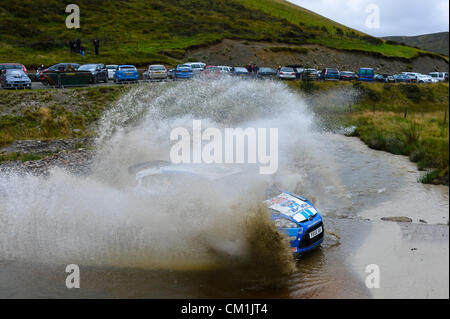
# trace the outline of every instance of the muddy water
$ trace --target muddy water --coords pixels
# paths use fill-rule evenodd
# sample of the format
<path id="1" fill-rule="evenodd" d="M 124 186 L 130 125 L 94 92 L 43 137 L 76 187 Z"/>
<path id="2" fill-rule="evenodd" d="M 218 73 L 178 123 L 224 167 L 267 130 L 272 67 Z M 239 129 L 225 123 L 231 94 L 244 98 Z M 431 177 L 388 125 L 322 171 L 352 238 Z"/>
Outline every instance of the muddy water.
<path id="1" fill-rule="evenodd" d="M 48 179 L 10 175 L 0 176 L 0 298 L 30 297 L 93 298 L 218 298 L 244 297 L 319 298 L 448 297 L 448 187 L 425 186 L 416 182 L 420 174 L 406 158 L 370 150 L 357 139 L 323 133 L 314 126 L 314 118 L 301 98 L 279 84 L 247 81 L 239 82 L 224 81 L 207 83 L 197 82 L 137 87 L 105 115 L 99 130 L 98 153 L 94 163 L 92 176 L 81 178 L 56 170 Z M 214 127 L 280 127 L 280 170 L 270 181 L 254 176 L 212 189 L 205 184 L 161 191 L 160 184 L 146 189 L 137 189 L 127 169 L 131 165 L 148 160 L 167 159 L 168 149 L 167 137 L 172 127 L 188 126 L 193 118 L 202 119 Z M 323 246 L 295 261 L 286 253 L 288 249 L 273 231 L 258 207 L 266 186 L 273 182 L 310 198 L 325 217 L 327 235 Z M 65 287 L 65 265 L 77 263 L 81 271 L 81 289 L 69 290 Z M 365 267 L 375 263 L 380 268 L 380 288 L 367 289 Z M 380 221 L 380 217 L 409 216 L 415 223 L 406 225 Z"/>

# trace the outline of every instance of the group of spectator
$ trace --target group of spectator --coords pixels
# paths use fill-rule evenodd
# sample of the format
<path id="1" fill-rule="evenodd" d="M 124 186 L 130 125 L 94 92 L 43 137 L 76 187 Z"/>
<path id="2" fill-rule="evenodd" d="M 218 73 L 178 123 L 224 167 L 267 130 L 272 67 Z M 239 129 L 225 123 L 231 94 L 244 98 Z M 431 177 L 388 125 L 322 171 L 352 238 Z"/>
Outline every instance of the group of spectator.
<path id="1" fill-rule="evenodd" d="M 256 74 L 258 72 L 259 68 L 256 64 L 248 64 L 246 67 L 246 68 L 249 73 Z"/>
<path id="2" fill-rule="evenodd" d="M 75 53 L 80 54 L 85 57 L 86 49 L 82 44 L 82 43 L 80 39 L 75 40 L 77 41 L 71 40 L 70 39 L 69 44 L 71 52 L 71 53 Z M 99 40 L 97 39 L 93 39 L 93 43 L 95 55 L 98 55 L 99 53 Z"/>

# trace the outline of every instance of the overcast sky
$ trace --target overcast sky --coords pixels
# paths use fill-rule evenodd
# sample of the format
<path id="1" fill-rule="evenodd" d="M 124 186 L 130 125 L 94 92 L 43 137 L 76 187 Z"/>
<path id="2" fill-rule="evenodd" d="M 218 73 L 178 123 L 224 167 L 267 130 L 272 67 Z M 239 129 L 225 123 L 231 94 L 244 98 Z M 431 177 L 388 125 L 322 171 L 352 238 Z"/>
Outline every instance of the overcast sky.
<path id="1" fill-rule="evenodd" d="M 287 0 L 303 7 L 329 18 L 342 24 L 375 36 L 381 36 L 404 35 L 408 36 L 425 34 L 445 31 L 449 31 L 449 0 Z M 366 9 L 369 4 L 374 4 L 378 6 L 379 10 L 379 28 L 370 28 L 366 26 L 366 20 L 369 15 L 375 11 L 366 14 Z"/>

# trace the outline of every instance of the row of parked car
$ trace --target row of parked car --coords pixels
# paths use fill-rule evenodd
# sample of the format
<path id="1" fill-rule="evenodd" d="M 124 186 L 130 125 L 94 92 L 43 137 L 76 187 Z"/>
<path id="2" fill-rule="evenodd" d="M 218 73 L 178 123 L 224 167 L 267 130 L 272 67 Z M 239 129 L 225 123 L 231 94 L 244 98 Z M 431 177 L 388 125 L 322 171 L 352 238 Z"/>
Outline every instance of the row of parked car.
<path id="1" fill-rule="evenodd" d="M 217 66 L 210 65 L 200 62 L 190 62 L 178 65 L 174 68 L 168 69 L 163 65 L 157 64 L 148 66 L 142 75 L 144 80 L 155 81 L 161 81 L 187 79 L 197 76 L 202 77 L 215 78 L 227 75 L 242 78 L 271 79 L 291 80 L 356 81 L 395 83 L 435 83 L 448 80 L 448 72 L 432 72 L 427 75 L 413 72 L 404 72 L 396 75 L 382 74 L 376 74 L 372 68 L 360 68 L 358 72 L 346 71 L 340 71 L 336 68 L 326 68 L 321 71 L 311 68 L 305 68 L 299 65 L 290 65 L 276 69 L 268 67 L 260 67 L 251 72 L 245 67 Z M 47 68 L 41 67 L 36 72 L 34 76 L 36 81 L 40 81 L 45 85 L 57 86 L 86 84 L 112 81 L 116 83 L 123 82 L 138 82 L 140 75 L 138 69 L 132 65 L 116 65 L 65 63 L 59 63 Z M 2 88 L 31 88 L 32 82 L 24 65 L 19 63 L 0 63 L 0 80 Z"/>

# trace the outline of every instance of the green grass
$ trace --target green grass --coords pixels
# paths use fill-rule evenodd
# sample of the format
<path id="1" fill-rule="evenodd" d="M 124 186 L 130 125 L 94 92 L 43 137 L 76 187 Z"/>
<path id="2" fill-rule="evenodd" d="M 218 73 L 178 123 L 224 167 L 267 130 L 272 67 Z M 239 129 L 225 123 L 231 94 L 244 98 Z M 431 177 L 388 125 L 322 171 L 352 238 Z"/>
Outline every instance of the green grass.
<path id="1" fill-rule="evenodd" d="M 449 83 L 428 85 L 404 84 L 371 84 L 359 83 L 327 82 L 325 83 L 314 83 L 311 92 L 313 99 L 320 101 L 320 97 L 329 94 L 331 98 L 316 103 L 313 109 L 327 128 L 334 129 L 340 127 L 356 127 L 352 135 L 357 136 L 371 148 L 385 151 L 395 154 L 409 156 L 410 160 L 417 163 L 419 169 L 429 171 L 424 176 L 421 181 L 425 183 L 439 183 L 448 185 L 449 169 Z M 358 92 L 358 98 L 349 101 L 344 97 L 349 92 Z M 295 82 L 290 84 L 294 89 L 305 91 L 302 82 Z M 333 98 L 344 94 L 343 98 Z"/>
<path id="2" fill-rule="evenodd" d="M 126 1 L 114 0 L 80 0 L 76 2 L 81 11 L 81 29 L 66 29 L 64 7 L 74 1 L 68 0 L 11 0 L 0 5 L 0 61 L 9 61 L 20 62 L 31 68 L 42 64 L 49 65 L 62 61 L 84 63 L 96 62 L 111 63 L 130 63 L 141 66 L 151 63 L 161 63 L 173 65 L 182 60 L 187 49 L 211 44 L 226 38 L 294 44 L 315 43 L 345 50 L 361 50 L 396 57 L 410 58 L 425 52 L 414 48 L 396 45 L 389 45 L 382 41 L 341 25 L 314 13 L 280 0 L 130 0 Z M 68 45 L 69 40 L 81 38 L 87 49 L 87 55 L 83 57 L 69 52 Z M 92 38 L 99 38 L 101 42 L 100 57 L 93 55 Z"/>
<path id="3" fill-rule="evenodd" d="M 91 136 L 94 130 L 93 126 L 100 118 L 104 110 L 116 100 L 129 87 L 119 86 L 101 87 L 70 89 L 64 91 L 50 90 L 6 91 L 0 91 L 0 110 L 8 113 L 0 117 L 0 147 L 10 144 L 16 140 L 31 139 L 46 139 L 69 138 Z"/>

